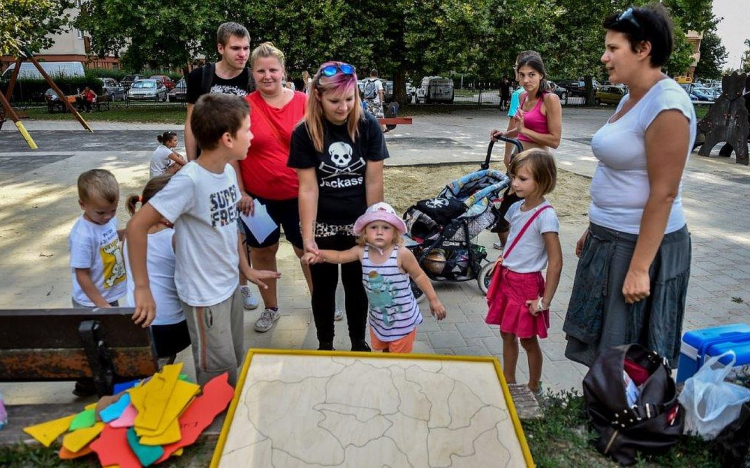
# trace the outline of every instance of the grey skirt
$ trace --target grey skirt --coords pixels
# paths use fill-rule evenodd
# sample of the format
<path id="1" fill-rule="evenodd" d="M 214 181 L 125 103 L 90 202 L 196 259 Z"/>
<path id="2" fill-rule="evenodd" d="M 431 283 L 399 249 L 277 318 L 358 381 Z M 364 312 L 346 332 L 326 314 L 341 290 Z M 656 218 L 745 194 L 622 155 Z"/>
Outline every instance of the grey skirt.
<path id="1" fill-rule="evenodd" d="M 563 328 L 567 339 L 565 354 L 568 359 L 591 366 L 600 351 L 613 346 L 632 343 L 639 343 L 667 358 L 672 368 L 676 368 L 680 349 L 681 335 L 690 270 L 691 254 L 691 241 L 687 226 L 665 235 L 649 271 L 651 281 L 649 297 L 634 304 L 625 303 L 622 289 L 635 247 L 638 236 L 609 229 L 592 223 L 577 266 L 573 289 Z"/>

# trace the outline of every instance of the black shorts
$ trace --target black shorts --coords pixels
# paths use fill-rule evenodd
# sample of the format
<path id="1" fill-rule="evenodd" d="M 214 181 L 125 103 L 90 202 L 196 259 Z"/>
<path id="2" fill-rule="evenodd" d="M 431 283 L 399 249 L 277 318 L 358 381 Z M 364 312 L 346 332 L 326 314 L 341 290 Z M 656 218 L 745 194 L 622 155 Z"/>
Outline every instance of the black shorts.
<path id="1" fill-rule="evenodd" d="M 522 199 L 514 193 L 510 194 L 508 193 L 511 189 L 509 187 L 504 194 L 500 206 L 497 210 L 498 214 L 498 221 L 490 230 L 491 232 L 500 233 L 508 232 L 510 228 L 509 222 L 505 219 L 505 215 L 510 207 L 515 203 Z"/>
<path id="2" fill-rule="evenodd" d="M 189 332 L 186 320 L 174 324 L 164 325 L 151 325 L 151 331 L 157 356 L 161 358 L 171 356 L 176 354 L 188 347 L 191 343 Z"/>
<path id="3" fill-rule="evenodd" d="M 246 244 L 252 248 L 262 248 L 271 246 L 279 242 L 281 233 L 281 228 L 283 228 L 286 239 L 295 247 L 302 249 L 303 245 L 302 237 L 300 227 L 299 211 L 297 198 L 289 200 L 271 200 L 249 194 L 254 198 L 266 206 L 268 214 L 278 226 L 262 243 L 256 239 L 244 222 L 241 223 L 246 239 Z"/>

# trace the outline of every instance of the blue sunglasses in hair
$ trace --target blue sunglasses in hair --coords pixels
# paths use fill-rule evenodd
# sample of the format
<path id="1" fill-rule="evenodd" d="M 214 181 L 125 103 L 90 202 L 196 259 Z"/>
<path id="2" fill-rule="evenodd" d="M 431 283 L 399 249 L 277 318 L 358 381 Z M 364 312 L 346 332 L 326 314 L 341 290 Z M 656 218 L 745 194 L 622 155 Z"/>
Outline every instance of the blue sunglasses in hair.
<path id="1" fill-rule="evenodd" d="M 349 64 L 345 63 L 337 63 L 339 64 L 325 66 L 325 67 L 321 69 L 321 76 L 331 77 L 335 76 L 339 71 L 345 75 L 354 75 L 356 70 L 355 67 Z"/>
<path id="2" fill-rule="evenodd" d="M 641 25 L 635 17 L 634 14 L 634 8 L 630 7 L 619 15 L 616 21 L 617 23 L 625 21 L 629 22 L 632 25 L 641 30 Z"/>

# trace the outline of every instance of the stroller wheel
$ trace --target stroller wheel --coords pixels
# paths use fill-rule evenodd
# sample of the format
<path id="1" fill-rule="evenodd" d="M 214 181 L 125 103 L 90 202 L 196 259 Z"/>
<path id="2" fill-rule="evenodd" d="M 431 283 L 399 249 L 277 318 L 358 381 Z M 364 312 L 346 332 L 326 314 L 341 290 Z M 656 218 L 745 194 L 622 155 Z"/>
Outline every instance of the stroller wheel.
<path id="1" fill-rule="evenodd" d="M 417 303 L 422 303 L 426 299 L 426 295 L 424 293 L 416 284 L 413 280 L 410 280 L 410 286 L 415 298 Z"/>
<path id="2" fill-rule="evenodd" d="M 479 288 L 484 295 L 486 295 L 492 278 L 491 269 L 495 262 L 489 262 L 481 268 L 477 278 L 477 281 Z"/>

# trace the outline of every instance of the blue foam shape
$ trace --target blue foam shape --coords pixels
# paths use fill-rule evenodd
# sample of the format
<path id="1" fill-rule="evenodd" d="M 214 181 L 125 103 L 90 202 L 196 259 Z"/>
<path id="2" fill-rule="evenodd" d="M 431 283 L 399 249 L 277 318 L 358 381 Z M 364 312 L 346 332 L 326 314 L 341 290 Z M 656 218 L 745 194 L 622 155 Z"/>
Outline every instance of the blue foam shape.
<path id="1" fill-rule="evenodd" d="M 117 394 L 129 389 L 137 385 L 140 381 L 140 379 L 137 379 L 129 382 L 119 383 L 114 385 L 113 390 L 113 394 Z"/>
<path id="2" fill-rule="evenodd" d="M 100 411 L 100 416 L 103 422 L 108 423 L 119 418 L 130 403 L 131 399 L 129 394 L 124 394 L 118 401 L 112 404 L 104 409 Z"/>

